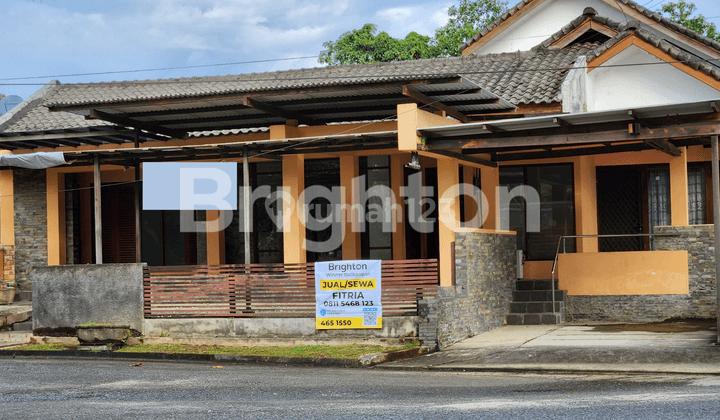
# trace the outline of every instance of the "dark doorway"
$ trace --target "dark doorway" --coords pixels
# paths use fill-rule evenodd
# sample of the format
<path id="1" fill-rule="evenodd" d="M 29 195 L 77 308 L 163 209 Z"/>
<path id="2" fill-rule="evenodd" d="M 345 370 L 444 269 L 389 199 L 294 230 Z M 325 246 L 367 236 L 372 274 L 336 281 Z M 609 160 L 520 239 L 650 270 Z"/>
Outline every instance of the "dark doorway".
<path id="1" fill-rule="evenodd" d="M 641 167 L 633 166 L 619 166 L 615 167 L 597 167 L 597 192 L 598 230 L 600 235 L 623 234 L 636 234 L 643 233 L 643 186 L 642 182 L 643 176 L 643 171 Z M 627 251 L 640 251 L 644 249 L 643 239 L 639 237 L 623 237 L 619 238 L 599 238 L 599 251 L 604 252 Z"/>

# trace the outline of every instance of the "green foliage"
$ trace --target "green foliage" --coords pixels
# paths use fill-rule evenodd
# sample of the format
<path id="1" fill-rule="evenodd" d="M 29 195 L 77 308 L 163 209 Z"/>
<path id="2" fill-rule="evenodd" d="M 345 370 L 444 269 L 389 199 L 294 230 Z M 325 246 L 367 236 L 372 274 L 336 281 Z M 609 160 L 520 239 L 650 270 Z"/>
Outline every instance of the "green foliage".
<path id="1" fill-rule="evenodd" d="M 435 44 L 438 49 L 438 56 L 460 56 L 461 52 L 460 48 L 465 41 L 469 40 L 483 28 L 498 18 L 507 7 L 507 2 L 494 0 L 479 0 L 474 1 L 466 0 L 461 0 L 457 8 L 455 6 L 451 6 L 448 11 L 449 20 L 447 24 L 435 30 Z"/>
<path id="2" fill-rule="evenodd" d="M 434 57 L 434 48 L 430 44 L 431 38 L 412 32 L 403 39 L 392 38 L 385 32 L 377 33 L 377 27 L 373 24 L 365 24 L 361 29 L 349 31 L 344 34 L 335 42 L 329 41 L 323 44 L 324 49 L 320 55 L 319 62 L 332 65 L 355 64 L 408 60 Z"/>
<path id="3" fill-rule="evenodd" d="M 676 3 L 674 2 L 665 3 L 658 12 L 665 15 L 675 22 L 684 26 L 700 34 L 720 42 L 720 35 L 717 31 L 716 25 L 708 21 L 702 14 L 692 17 L 693 13 L 698 9 L 693 2 L 680 1 Z"/>
<path id="4" fill-rule="evenodd" d="M 508 3 L 498 0 L 461 0 L 457 7 L 451 6 L 448 11 L 449 19 L 446 25 L 436 30 L 434 39 L 411 31 L 404 39 L 393 38 L 385 32 L 379 33 L 375 24 L 366 24 L 360 29 L 346 32 L 335 41 L 324 42 L 318 62 L 333 65 L 356 64 L 412 60 L 448 56 L 457 56 L 461 54 L 460 46 L 501 14 Z"/>

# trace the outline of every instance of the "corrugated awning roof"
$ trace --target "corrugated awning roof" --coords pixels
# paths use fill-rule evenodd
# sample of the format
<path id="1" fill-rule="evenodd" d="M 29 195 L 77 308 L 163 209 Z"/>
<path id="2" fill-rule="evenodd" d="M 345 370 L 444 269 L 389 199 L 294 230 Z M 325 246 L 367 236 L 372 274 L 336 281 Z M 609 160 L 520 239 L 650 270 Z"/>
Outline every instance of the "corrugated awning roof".
<path id="1" fill-rule="evenodd" d="M 259 91 L 226 91 L 199 96 L 193 92 L 169 96 L 127 98 L 121 96 L 111 101 L 87 98 L 76 103 L 59 101 L 57 96 L 46 104 L 53 111 L 66 111 L 120 125 L 138 128 L 148 132 L 178 138 L 187 138 L 190 132 L 229 130 L 285 124 L 289 120 L 308 125 L 322 125 L 330 123 L 389 119 L 396 118 L 397 104 L 416 103 L 429 109 L 444 111 L 450 116 L 462 121 L 468 121 L 466 114 L 515 109 L 515 105 L 456 74 L 426 76 L 365 78 L 347 80 L 346 84 L 332 83 Z M 105 88 L 112 99 L 112 89 Z"/>

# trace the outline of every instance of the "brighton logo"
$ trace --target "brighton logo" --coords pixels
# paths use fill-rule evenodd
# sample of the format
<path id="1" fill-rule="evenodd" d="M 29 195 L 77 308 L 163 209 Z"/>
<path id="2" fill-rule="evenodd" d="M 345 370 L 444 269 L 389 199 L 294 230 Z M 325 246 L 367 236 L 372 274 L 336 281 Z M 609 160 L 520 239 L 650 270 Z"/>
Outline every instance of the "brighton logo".
<path id="1" fill-rule="evenodd" d="M 310 186 L 300 193 L 296 201 L 286 187 L 275 188 L 265 185 L 254 188 L 237 187 L 237 163 L 173 163 L 146 163 L 143 167 L 143 210 L 180 210 L 180 231 L 185 232 L 216 232 L 226 229 L 232 222 L 234 209 L 244 214 L 246 210 L 243 205 L 246 194 L 249 199 L 250 224 L 246 227 L 242 216 L 239 221 L 239 232 L 252 231 L 255 202 L 264 199 L 264 209 L 278 232 L 290 231 L 290 219 L 295 211 L 303 227 L 312 231 L 331 230 L 330 237 L 323 241 L 305 240 L 304 249 L 313 252 L 329 252 L 341 246 L 346 230 L 342 224 L 348 225 L 351 232 L 366 232 L 369 224 L 379 224 L 382 232 L 395 232 L 398 222 L 407 221 L 410 227 L 419 233 L 432 233 L 439 221 L 451 229 L 461 224 L 452 205 L 462 196 L 467 200 L 474 200 L 478 210 L 471 219 L 464 222 L 469 226 L 483 226 L 487 218 L 489 205 L 486 195 L 477 186 L 470 184 L 457 184 L 443 192 L 436 204 L 434 188 L 422 185 L 422 173 L 409 175 L 407 185 L 400 188 L 400 198 L 386 184 L 368 187 L 365 176 L 355 177 L 351 183 L 351 197 L 363 197 L 359 202 L 343 203 L 341 198 L 347 196 L 344 187 Z M 497 187 L 496 194 L 502 230 L 509 230 L 510 202 L 515 198 L 523 199 L 527 232 L 540 232 L 540 196 L 533 187 L 522 185 L 510 190 L 506 187 Z M 221 213 L 216 221 L 195 221 L 194 210 L 217 210 Z"/>

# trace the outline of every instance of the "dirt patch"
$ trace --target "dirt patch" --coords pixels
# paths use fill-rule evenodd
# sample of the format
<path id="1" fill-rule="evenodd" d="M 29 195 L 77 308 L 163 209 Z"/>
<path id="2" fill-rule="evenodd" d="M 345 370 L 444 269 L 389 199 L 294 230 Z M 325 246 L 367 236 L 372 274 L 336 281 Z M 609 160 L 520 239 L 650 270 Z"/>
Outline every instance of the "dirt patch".
<path id="1" fill-rule="evenodd" d="M 661 333 L 677 333 L 686 332 L 715 331 L 717 328 L 717 321 L 714 319 L 672 319 L 657 323 L 623 324 L 587 325 L 593 327 L 593 331 L 602 332 L 616 332 L 635 331 Z"/>

